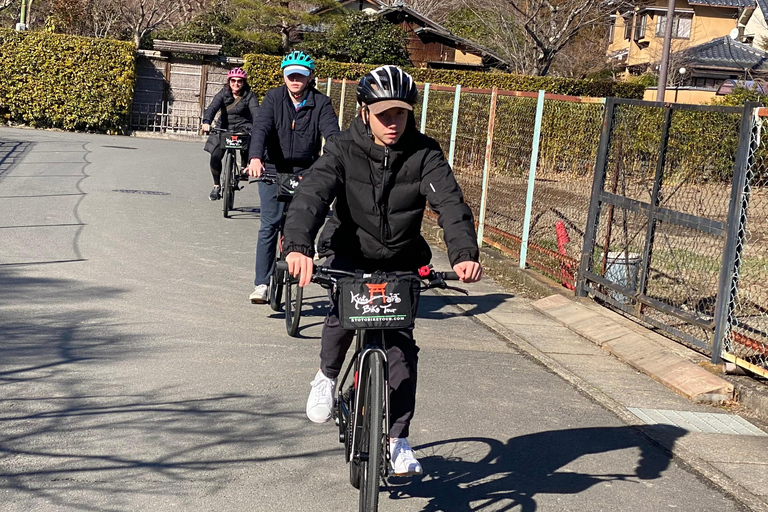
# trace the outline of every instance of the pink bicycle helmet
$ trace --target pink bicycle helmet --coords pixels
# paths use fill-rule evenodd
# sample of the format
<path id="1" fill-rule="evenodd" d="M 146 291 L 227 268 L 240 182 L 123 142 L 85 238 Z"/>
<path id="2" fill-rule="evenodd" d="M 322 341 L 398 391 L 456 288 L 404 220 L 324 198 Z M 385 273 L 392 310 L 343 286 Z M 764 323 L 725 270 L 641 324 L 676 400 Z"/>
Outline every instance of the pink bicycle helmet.
<path id="1" fill-rule="evenodd" d="M 236 78 L 247 79 L 247 74 L 242 68 L 236 67 L 232 69 L 228 73 L 227 77 L 228 79 L 232 78 Z"/>

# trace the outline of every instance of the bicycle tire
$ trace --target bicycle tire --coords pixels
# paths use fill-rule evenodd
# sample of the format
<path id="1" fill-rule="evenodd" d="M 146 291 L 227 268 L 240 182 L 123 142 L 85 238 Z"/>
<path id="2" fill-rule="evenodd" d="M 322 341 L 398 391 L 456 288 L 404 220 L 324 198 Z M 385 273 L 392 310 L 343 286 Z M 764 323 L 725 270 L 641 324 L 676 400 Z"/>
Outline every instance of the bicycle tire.
<path id="1" fill-rule="evenodd" d="M 222 209 L 224 218 L 229 218 L 229 212 L 233 205 L 234 196 L 233 169 L 236 164 L 233 157 L 232 153 L 228 151 L 225 155 L 223 170 L 223 181 L 221 190 L 222 192 Z"/>
<path id="2" fill-rule="evenodd" d="M 269 305 L 273 311 L 279 311 L 281 305 L 282 295 L 284 276 L 284 272 L 276 269 L 270 277 L 268 292 Z"/>
<path id="3" fill-rule="evenodd" d="M 383 356 L 377 352 L 371 352 L 366 363 L 369 369 L 367 382 L 364 391 L 361 416 L 362 426 L 358 447 L 367 450 L 367 460 L 360 460 L 359 512 L 374 512 L 378 510 L 379 489 L 384 447 L 383 443 L 384 389 Z"/>
<path id="4" fill-rule="evenodd" d="M 300 323 L 301 313 L 301 309 L 303 298 L 303 288 L 298 286 L 298 282 L 289 277 L 286 281 L 285 288 L 285 313 L 286 329 L 289 336 L 296 337 Z"/>

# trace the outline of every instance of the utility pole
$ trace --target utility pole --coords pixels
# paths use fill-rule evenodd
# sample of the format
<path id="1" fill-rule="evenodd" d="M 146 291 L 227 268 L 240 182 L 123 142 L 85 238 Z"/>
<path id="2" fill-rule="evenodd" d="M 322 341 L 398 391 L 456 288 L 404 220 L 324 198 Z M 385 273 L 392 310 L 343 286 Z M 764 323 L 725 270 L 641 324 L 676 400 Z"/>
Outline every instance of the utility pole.
<path id="1" fill-rule="evenodd" d="M 668 0 L 668 4 L 661 60 L 659 67 L 659 76 L 657 88 L 657 94 L 656 101 L 661 102 L 665 101 L 666 84 L 668 73 L 673 24 L 674 20 L 675 0 Z"/>

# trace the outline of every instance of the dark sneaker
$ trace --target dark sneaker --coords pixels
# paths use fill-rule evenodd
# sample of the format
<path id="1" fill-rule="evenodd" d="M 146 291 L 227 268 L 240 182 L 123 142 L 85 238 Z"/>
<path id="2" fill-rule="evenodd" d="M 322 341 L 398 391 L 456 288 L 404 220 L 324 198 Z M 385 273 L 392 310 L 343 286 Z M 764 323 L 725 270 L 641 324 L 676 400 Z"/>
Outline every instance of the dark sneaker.
<path id="1" fill-rule="evenodd" d="M 221 187 L 219 186 L 214 186 L 214 187 L 209 196 L 209 200 L 211 201 L 215 201 L 221 199 L 222 195 L 221 194 Z"/>

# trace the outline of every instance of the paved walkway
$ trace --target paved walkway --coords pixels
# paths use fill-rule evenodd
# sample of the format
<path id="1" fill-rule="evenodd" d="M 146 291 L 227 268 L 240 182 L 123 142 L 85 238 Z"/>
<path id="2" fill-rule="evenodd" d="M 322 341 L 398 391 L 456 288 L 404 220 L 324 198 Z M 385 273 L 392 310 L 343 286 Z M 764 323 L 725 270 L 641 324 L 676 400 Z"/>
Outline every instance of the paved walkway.
<path id="1" fill-rule="evenodd" d="M 516 297 L 498 301 L 493 298 L 502 296 L 503 290 L 489 279 L 473 286 L 470 300 L 451 293 L 453 303 L 475 319 L 493 330 L 518 349 L 541 363 L 657 443 L 667 449 L 701 475 L 751 509 L 757 511 L 768 511 L 768 430 L 762 421 L 745 411 L 741 417 L 724 408 L 701 403 L 722 400 L 728 393 L 729 383 L 713 375 L 694 363 L 705 358 L 698 354 L 648 331 L 633 322 L 592 303 L 555 295 L 537 301 Z M 647 427 L 655 423 L 686 430 L 682 437 L 665 437 L 663 429 Z"/>

